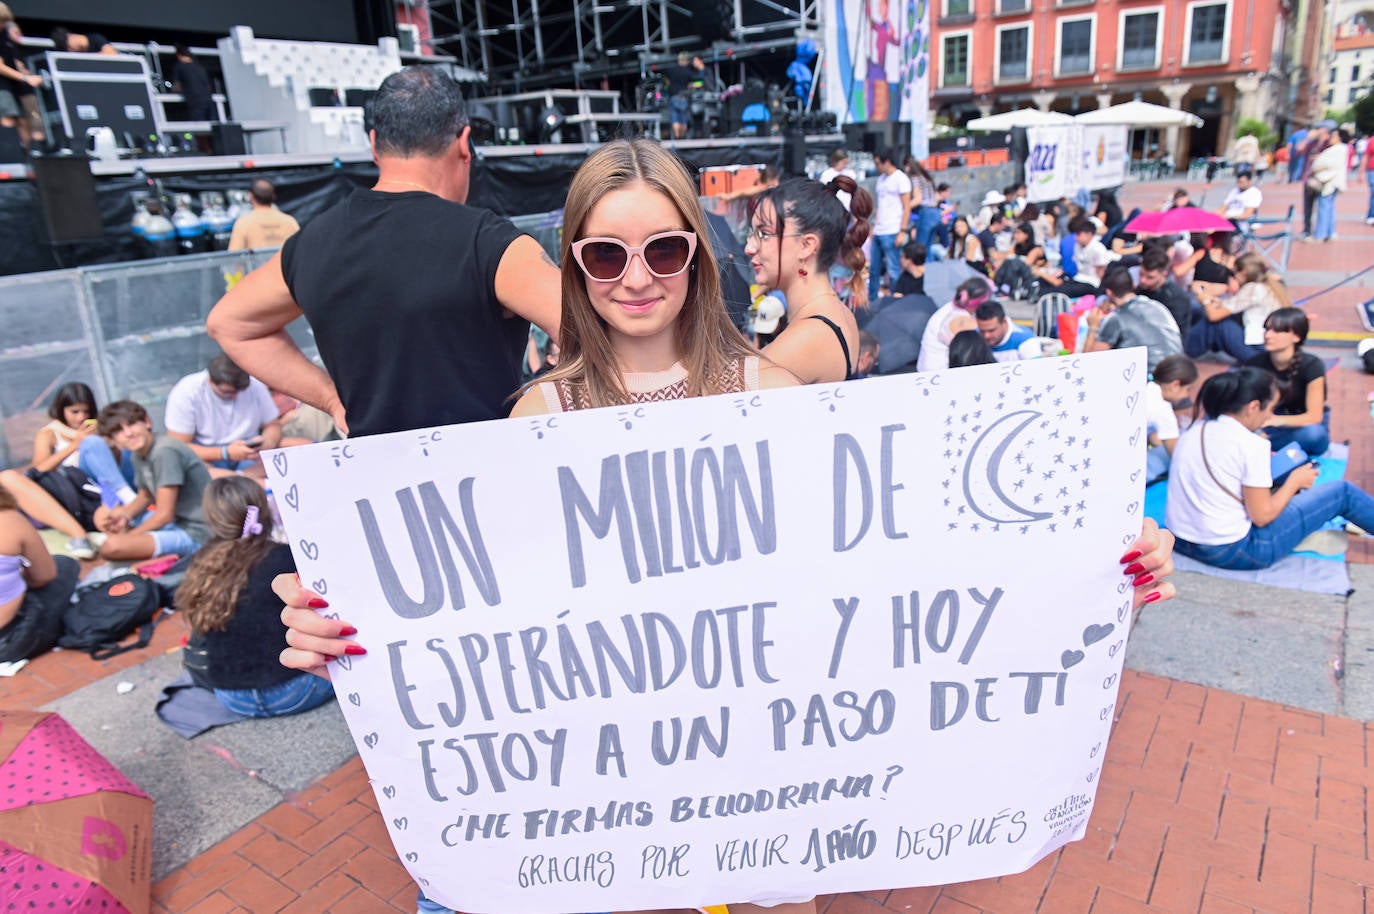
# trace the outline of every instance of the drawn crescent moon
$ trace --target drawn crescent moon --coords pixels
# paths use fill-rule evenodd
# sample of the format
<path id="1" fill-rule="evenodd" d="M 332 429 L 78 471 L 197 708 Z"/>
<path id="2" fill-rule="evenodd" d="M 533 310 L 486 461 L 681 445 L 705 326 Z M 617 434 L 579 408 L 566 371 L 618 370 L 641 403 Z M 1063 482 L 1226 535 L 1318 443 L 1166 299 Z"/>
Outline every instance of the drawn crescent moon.
<path id="1" fill-rule="evenodd" d="M 1021 410 L 1004 415 L 988 427 L 972 445 L 964 468 L 963 491 L 970 509 L 979 516 L 990 522 L 1010 524 L 1042 520 L 1052 517 L 1052 512 L 1029 511 L 1012 501 L 1001 486 L 999 477 L 1002 461 L 1016 436 L 1043 414 L 1037 411 Z M 989 491 L 1001 503 L 989 512 L 975 497 L 975 486 L 981 495 Z"/>

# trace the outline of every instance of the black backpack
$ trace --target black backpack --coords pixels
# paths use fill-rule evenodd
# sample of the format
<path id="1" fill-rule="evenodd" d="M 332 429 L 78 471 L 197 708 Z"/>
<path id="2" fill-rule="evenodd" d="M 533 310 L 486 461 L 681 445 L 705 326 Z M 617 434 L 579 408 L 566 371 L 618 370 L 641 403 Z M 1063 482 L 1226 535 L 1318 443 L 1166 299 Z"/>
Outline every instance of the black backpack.
<path id="1" fill-rule="evenodd" d="M 64 648 L 86 651 L 96 660 L 104 660 L 127 651 L 145 647 L 150 643 L 161 608 L 161 595 L 157 584 L 136 574 L 122 574 L 96 585 L 81 588 L 76 591 L 75 601 L 66 608 L 63 615 L 63 633 L 57 643 Z M 138 640 L 121 647 L 117 642 L 136 630 L 140 633 Z"/>
<path id="2" fill-rule="evenodd" d="M 102 504 L 99 486 L 77 467 L 59 466 L 52 471 L 40 472 L 30 469 L 26 475 L 36 482 L 87 530 L 95 530 L 94 513 Z"/>

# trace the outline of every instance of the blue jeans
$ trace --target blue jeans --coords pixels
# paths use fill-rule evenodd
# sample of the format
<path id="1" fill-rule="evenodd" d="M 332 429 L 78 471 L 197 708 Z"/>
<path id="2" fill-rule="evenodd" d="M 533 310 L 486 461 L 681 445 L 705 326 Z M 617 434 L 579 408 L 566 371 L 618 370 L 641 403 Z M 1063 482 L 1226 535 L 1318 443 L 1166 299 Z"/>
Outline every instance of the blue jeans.
<path id="1" fill-rule="evenodd" d="M 97 435 L 89 435 L 80 442 L 78 449 L 80 469 L 97 482 L 102 491 L 102 500 L 108 508 L 132 501 L 136 494 L 132 452 L 126 451 L 122 452 L 120 460 L 116 462 L 113 452 L 106 441 Z"/>
<path id="2" fill-rule="evenodd" d="M 869 299 L 874 302 L 878 297 L 881 278 L 886 275 L 889 289 L 895 284 L 900 268 L 896 243 L 897 235 L 875 235 L 872 240 L 869 285 Z"/>
<path id="3" fill-rule="evenodd" d="M 310 673 L 302 673 L 278 685 L 264 689 L 226 690 L 217 688 L 214 693 L 228 710 L 248 717 L 263 718 L 295 714 L 314 709 L 332 698 L 334 694 L 333 686 L 329 681 Z"/>
<path id="4" fill-rule="evenodd" d="M 1242 363 L 1264 351 L 1261 346 L 1248 346 L 1244 340 L 1244 329 L 1239 316 L 1229 317 L 1217 322 L 1210 322 L 1200 309 L 1194 308 L 1193 321 L 1184 342 L 1185 353 L 1190 357 L 1196 358 L 1212 351 L 1226 352 Z"/>
<path id="5" fill-rule="evenodd" d="M 421 890 L 418 895 L 417 900 L 417 914 L 455 914 L 454 910 L 428 899 Z"/>
<path id="6" fill-rule="evenodd" d="M 1171 462 L 1171 456 L 1167 448 L 1161 445 L 1148 448 L 1147 453 L 1146 484 L 1167 476 Z"/>
<path id="7" fill-rule="evenodd" d="M 1374 219 L 1374 169 L 1370 169 L 1365 172 L 1370 193 L 1366 219 Z"/>
<path id="8" fill-rule="evenodd" d="M 938 207 L 923 205 L 919 208 L 916 223 L 915 240 L 930 249 L 932 239 L 941 223 L 941 214 Z"/>
<path id="9" fill-rule="evenodd" d="M 1323 240 L 1333 237 L 1335 233 L 1335 207 L 1337 192 L 1318 196 L 1316 208 L 1316 223 L 1313 236 L 1319 240 Z"/>
<path id="10" fill-rule="evenodd" d="M 1263 527 L 1253 526 L 1245 537 L 1233 543 L 1218 545 L 1199 545 L 1177 538 L 1175 548 L 1179 553 L 1215 567 L 1238 570 L 1256 570 L 1269 567 L 1290 553 L 1307 536 L 1337 517 L 1343 517 L 1366 530 L 1374 530 L 1374 498 L 1348 481 L 1343 480 L 1320 485 L 1294 496 L 1278 517 Z"/>
<path id="11" fill-rule="evenodd" d="M 1271 450 L 1278 452 L 1291 443 L 1297 442 L 1310 457 L 1318 457 L 1326 452 L 1330 444 L 1330 433 L 1329 429 L 1330 411 L 1329 407 L 1324 409 L 1322 421 L 1309 425 L 1293 427 L 1268 427 L 1262 430 L 1269 439 Z"/>

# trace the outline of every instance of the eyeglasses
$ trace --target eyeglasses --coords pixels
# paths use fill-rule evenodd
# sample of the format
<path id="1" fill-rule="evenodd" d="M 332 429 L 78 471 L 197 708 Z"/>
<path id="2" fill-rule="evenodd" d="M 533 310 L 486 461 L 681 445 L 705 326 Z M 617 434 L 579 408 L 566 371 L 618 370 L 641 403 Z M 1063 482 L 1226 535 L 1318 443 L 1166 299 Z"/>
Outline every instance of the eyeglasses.
<path id="1" fill-rule="evenodd" d="M 754 239 L 759 245 L 771 239 L 781 237 L 798 237 L 798 233 L 785 233 L 767 230 L 759 226 L 754 226 L 749 230 L 748 237 Z"/>
<path id="2" fill-rule="evenodd" d="M 686 270 L 693 258 L 697 243 L 696 233 L 688 231 L 670 231 L 652 235 L 639 246 L 630 246 L 617 239 L 601 237 L 586 238 L 571 244 L 572 255 L 588 278 L 603 282 L 613 282 L 622 279 L 629 267 L 632 258 L 638 254 L 649 273 L 660 279 L 672 278 Z"/>

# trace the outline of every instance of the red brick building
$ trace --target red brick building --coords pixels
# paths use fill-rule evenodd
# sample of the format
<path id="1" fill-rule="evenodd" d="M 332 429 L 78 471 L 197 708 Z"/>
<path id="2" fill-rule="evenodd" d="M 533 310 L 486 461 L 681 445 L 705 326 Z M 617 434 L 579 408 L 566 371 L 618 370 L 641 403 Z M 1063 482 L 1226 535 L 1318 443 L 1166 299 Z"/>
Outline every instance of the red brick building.
<path id="1" fill-rule="evenodd" d="M 1204 127 L 1160 132 L 1135 131 L 1135 155 L 1160 142 L 1182 163 L 1190 156 L 1227 152 L 1237 118 L 1256 117 L 1276 125 L 1292 104 L 1284 49 L 1291 15 L 1289 0 L 1054 0 L 932 0 L 932 109 L 957 124 L 975 116 L 1031 105 L 1072 114 L 1135 99 L 1192 111 L 1204 119 Z"/>

